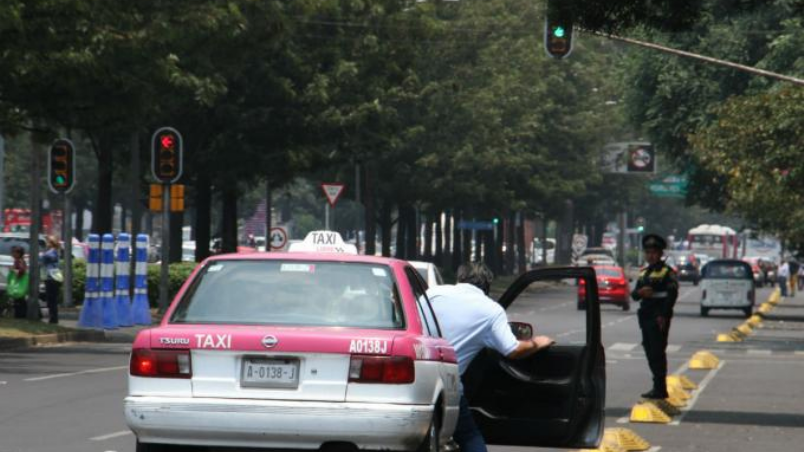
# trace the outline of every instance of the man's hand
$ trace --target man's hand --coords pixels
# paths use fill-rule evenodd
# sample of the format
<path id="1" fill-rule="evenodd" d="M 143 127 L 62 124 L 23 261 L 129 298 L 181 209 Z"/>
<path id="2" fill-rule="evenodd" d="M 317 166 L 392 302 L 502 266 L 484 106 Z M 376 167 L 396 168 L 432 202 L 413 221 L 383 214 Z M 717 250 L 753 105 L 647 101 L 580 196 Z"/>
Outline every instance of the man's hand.
<path id="1" fill-rule="evenodd" d="M 545 349 L 555 344 L 555 341 L 551 338 L 547 336 L 538 336 L 531 339 L 536 346 L 537 352 L 541 350 Z"/>
<path id="2" fill-rule="evenodd" d="M 653 290 L 650 286 L 646 286 L 641 288 L 637 291 L 637 293 L 642 299 L 651 298 L 653 295 Z"/>

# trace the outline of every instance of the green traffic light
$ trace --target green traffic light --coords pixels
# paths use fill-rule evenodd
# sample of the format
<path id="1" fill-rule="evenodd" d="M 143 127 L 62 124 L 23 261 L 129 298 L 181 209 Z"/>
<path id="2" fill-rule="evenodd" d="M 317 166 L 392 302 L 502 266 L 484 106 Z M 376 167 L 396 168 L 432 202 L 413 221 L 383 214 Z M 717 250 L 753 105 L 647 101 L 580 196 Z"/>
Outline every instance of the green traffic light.
<path id="1" fill-rule="evenodd" d="M 553 30 L 553 35 L 558 38 L 564 38 L 566 33 L 565 28 L 561 26 L 555 26 Z"/>
<path id="2" fill-rule="evenodd" d="M 56 182 L 58 185 L 62 185 L 65 184 L 66 181 L 64 177 L 60 175 L 56 177 Z"/>
<path id="3" fill-rule="evenodd" d="M 639 226 L 638 228 L 638 232 L 640 232 L 640 233 L 644 231 L 644 227 L 643 226 Z"/>
<path id="4" fill-rule="evenodd" d="M 494 217 L 492 221 L 495 225 L 499 223 L 499 218 Z"/>

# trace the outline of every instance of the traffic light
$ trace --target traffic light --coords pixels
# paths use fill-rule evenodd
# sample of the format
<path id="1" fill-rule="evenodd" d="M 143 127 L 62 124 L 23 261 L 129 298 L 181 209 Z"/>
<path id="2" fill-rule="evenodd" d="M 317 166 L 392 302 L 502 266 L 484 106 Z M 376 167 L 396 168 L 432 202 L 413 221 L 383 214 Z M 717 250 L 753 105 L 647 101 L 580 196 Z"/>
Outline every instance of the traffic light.
<path id="1" fill-rule="evenodd" d="M 67 139 L 57 139 L 52 145 L 49 152 L 48 167 L 48 183 L 49 187 L 54 193 L 61 194 L 67 193 L 72 190 L 75 180 L 75 149 L 73 143 Z"/>
<path id="2" fill-rule="evenodd" d="M 183 169 L 183 143 L 181 134 L 175 129 L 168 127 L 163 127 L 155 132 L 152 139 L 152 172 L 155 179 L 159 182 L 165 184 L 170 184 L 175 182 L 181 177 Z"/>
<path id="3" fill-rule="evenodd" d="M 565 58 L 572 52 L 573 46 L 573 32 L 574 2 L 570 0 L 548 0 L 547 11 L 545 22 L 545 49 L 548 55 L 559 60 Z"/>
<path id="4" fill-rule="evenodd" d="M 498 217 L 495 217 L 492 219 L 492 223 L 495 225 L 499 224 L 500 220 Z"/>

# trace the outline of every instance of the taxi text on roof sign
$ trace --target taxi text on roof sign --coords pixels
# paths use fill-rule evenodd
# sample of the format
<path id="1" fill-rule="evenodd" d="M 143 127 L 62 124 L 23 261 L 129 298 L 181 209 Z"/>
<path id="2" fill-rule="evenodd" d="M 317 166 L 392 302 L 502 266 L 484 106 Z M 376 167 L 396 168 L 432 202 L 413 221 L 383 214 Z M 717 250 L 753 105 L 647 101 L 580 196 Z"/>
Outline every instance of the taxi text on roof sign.
<path id="1" fill-rule="evenodd" d="M 311 231 L 305 238 L 303 242 L 291 244 L 289 252 L 312 252 L 327 253 L 358 254 L 356 246 L 344 243 L 343 239 L 337 232 L 331 231 Z"/>

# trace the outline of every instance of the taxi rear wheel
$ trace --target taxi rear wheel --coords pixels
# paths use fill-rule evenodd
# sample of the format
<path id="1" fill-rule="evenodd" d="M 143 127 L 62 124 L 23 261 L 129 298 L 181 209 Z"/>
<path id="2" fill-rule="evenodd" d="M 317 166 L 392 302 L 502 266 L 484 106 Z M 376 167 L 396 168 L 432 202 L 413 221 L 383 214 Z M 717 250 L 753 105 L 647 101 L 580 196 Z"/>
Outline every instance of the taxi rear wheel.
<path id="1" fill-rule="evenodd" d="M 429 427 L 427 435 L 418 449 L 417 452 L 440 452 L 439 430 L 440 426 L 439 418 L 437 412 L 434 412 L 433 418 Z"/>
<path id="2" fill-rule="evenodd" d="M 136 452 L 175 452 L 192 450 L 181 446 L 163 444 L 147 443 L 142 443 L 138 440 L 136 443 Z"/>

